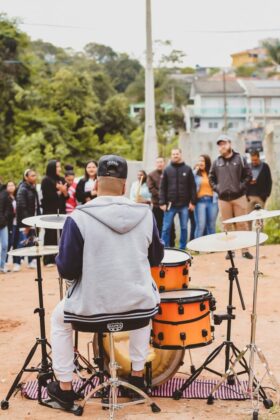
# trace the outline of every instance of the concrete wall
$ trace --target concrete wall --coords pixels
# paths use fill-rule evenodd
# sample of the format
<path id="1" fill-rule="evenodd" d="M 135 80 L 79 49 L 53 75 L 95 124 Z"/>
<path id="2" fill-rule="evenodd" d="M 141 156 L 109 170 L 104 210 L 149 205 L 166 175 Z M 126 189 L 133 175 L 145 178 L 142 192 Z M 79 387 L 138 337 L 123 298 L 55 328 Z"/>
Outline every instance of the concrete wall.
<path id="1" fill-rule="evenodd" d="M 215 132 L 211 133 L 192 132 L 189 134 L 183 131 L 179 135 L 179 146 L 182 150 L 184 159 L 186 163 L 193 167 L 196 162 L 201 154 L 208 154 L 211 158 L 211 160 L 215 159 L 218 155 L 218 149 L 216 143 L 216 141 L 220 133 Z M 230 136 L 232 139 L 233 149 L 243 154 L 244 154 L 244 144 L 240 138 L 237 133 L 231 133 Z"/>
<path id="2" fill-rule="evenodd" d="M 270 200 L 271 205 L 278 208 L 280 205 L 280 162 L 279 164 L 280 156 L 280 123 L 267 127 L 266 132 L 263 143 L 265 156 L 266 161 L 270 167 L 272 175 L 273 183 L 272 194 Z"/>

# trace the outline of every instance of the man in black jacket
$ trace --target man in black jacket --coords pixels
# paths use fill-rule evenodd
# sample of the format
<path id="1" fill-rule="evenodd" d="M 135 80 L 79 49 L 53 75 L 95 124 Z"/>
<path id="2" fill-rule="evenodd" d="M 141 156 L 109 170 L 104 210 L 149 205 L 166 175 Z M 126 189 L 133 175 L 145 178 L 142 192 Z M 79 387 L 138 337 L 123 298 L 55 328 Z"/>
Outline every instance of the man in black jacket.
<path id="1" fill-rule="evenodd" d="M 251 171 L 245 159 L 238 153 L 233 150 L 231 144 L 231 138 L 224 134 L 217 139 L 217 144 L 219 148 L 220 155 L 213 163 L 209 175 L 209 180 L 213 190 L 217 192 L 219 198 L 218 202 L 222 221 L 231 218 L 247 214 L 247 203 L 246 194 L 248 185 L 252 177 L 251 175 Z M 248 230 L 248 223 L 236 223 L 235 225 L 237 230 Z M 245 258 L 252 259 L 253 257 L 248 251 L 248 249 L 242 249 L 242 256 Z M 229 224 L 224 225 L 225 229 L 231 229 Z"/>
<path id="2" fill-rule="evenodd" d="M 179 248 L 182 249 L 186 249 L 187 237 L 188 211 L 193 210 L 196 202 L 196 190 L 194 178 L 191 168 L 183 162 L 181 149 L 173 149 L 171 153 L 171 162 L 164 171 L 160 186 L 159 199 L 160 208 L 164 211 L 164 215 L 162 231 L 162 239 L 164 242 L 166 247 L 170 247 L 170 234 L 171 228 L 175 215 L 178 213 L 180 221 L 180 227 L 181 231 Z"/>
<path id="3" fill-rule="evenodd" d="M 256 204 L 260 204 L 264 209 L 266 200 L 270 196 L 272 188 L 272 181 L 271 172 L 269 167 L 267 163 L 261 161 L 260 156 L 258 151 L 253 151 L 251 154 L 251 162 L 250 166 L 252 173 L 253 177 L 249 184 L 247 191 L 247 201 L 248 199 L 247 209 L 248 213 L 254 210 Z"/>
<path id="4" fill-rule="evenodd" d="M 0 192 L 0 249 L 1 247 L 0 256 L 0 273 L 3 274 L 7 272 L 7 270 L 5 266 L 8 249 L 8 225 L 9 221 L 13 216 L 13 208 L 12 203 L 6 190 L 7 189 L 1 189 Z"/>

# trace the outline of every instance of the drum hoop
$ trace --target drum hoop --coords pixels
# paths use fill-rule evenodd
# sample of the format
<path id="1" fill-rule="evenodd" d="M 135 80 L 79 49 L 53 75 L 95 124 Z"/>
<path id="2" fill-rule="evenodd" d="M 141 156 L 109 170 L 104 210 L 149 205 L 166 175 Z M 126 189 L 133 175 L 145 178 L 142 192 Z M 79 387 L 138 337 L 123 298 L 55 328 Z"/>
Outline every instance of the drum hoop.
<path id="1" fill-rule="evenodd" d="M 168 321 L 162 320 L 155 318 L 154 317 L 153 322 L 162 324 L 177 325 L 192 323 L 199 321 L 204 318 L 208 316 L 210 313 L 210 311 L 207 311 L 207 312 L 199 317 L 188 320 L 180 321 Z"/>
<path id="2" fill-rule="evenodd" d="M 212 293 L 209 291 L 205 289 L 190 289 L 190 288 L 187 290 L 191 291 L 195 291 L 200 290 L 198 291 L 208 292 L 203 295 L 194 296 L 190 297 L 184 296 L 186 297 L 178 297 L 166 298 L 162 297 L 162 294 L 164 293 L 180 291 L 182 292 L 182 289 L 176 289 L 165 292 L 161 293 L 161 303 L 176 303 L 180 304 L 191 303 L 206 301 L 210 301 L 213 297 Z"/>
<path id="3" fill-rule="evenodd" d="M 197 348 L 206 346 L 212 343 L 213 341 L 213 339 L 209 340 L 209 341 L 198 344 L 188 345 L 184 346 L 160 345 L 152 341 L 152 346 L 155 348 L 165 350 L 177 350 Z"/>
<path id="4" fill-rule="evenodd" d="M 184 253 L 186 257 L 185 258 L 184 260 L 181 260 L 177 262 L 171 262 L 173 263 L 167 262 L 161 262 L 160 266 L 173 267 L 185 265 L 188 263 L 189 264 L 191 263 L 192 257 L 190 254 L 183 250 L 173 249 L 175 248 L 166 247 L 165 250 L 170 250 L 179 252 Z"/>

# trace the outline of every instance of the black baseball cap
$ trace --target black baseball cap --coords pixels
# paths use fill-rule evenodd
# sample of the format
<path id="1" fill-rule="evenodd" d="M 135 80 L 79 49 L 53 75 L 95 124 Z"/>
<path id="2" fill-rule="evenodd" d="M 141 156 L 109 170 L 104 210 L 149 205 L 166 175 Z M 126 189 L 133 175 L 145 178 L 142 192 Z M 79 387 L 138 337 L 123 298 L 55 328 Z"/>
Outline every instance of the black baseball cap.
<path id="1" fill-rule="evenodd" d="M 127 161 L 123 158 L 119 156 L 115 155 L 106 155 L 102 157 L 101 157 L 98 163 L 98 167 L 97 176 L 104 177 L 112 177 L 116 178 L 125 179 L 127 178 L 128 167 L 127 166 Z"/>

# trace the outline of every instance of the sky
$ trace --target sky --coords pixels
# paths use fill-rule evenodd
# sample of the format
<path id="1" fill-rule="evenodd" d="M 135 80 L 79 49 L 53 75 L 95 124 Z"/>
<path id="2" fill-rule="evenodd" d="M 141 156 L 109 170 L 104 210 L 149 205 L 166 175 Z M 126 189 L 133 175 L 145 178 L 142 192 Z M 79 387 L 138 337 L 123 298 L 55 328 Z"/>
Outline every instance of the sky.
<path id="1" fill-rule="evenodd" d="M 182 50 L 186 55 L 184 66 L 217 66 L 222 67 L 229 66 L 231 62 L 230 54 L 239 51 L 257 46 L 260 39 L 280 37 L 280 0 L 212 0 L 152 0 L 153 40 L 171 40 L 174 49 Z M 32 39 L 41 39 L 62 47 L 69 47 L 80 52 L 88 42 L 95 42 L 111 46 L 115 50 L 119 52 L 125 52 L 143 62 L 145 55 L 145 0 L 9 0 L 0 0 L 0 12 L 4 12 L 10 17 L 17 17 L 22 22 L 20 28 L 29 34 Z"/>

